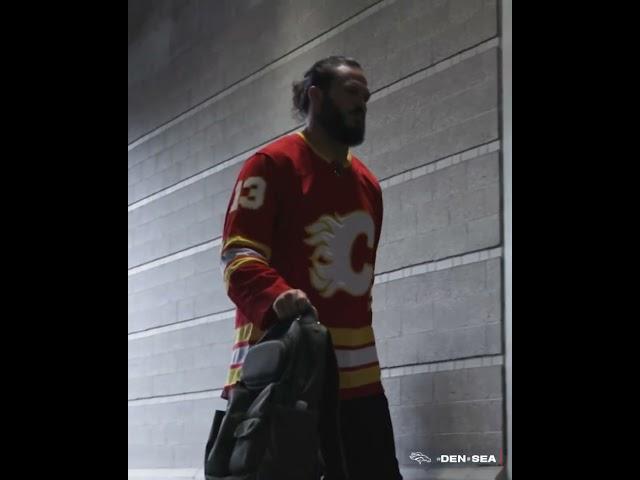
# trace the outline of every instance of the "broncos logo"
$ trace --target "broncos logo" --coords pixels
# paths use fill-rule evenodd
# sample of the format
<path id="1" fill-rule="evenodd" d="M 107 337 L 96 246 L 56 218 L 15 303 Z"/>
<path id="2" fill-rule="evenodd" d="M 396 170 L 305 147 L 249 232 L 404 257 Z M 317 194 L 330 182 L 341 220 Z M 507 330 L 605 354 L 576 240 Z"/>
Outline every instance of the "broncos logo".
<path id="1" fill-rule="evenodd" d="M 420 452 L 412 452 L 409 457 L 411 459 L 418 462 L 421 466 L 422 462 L 431 463 L 431 459 L 427 456 L 424 454 Z"/>
<path id="2" fill-rule="evenodd" d="M 355 296 L 363 295 L 369 290 L 373 277 L 373 266 L 366 262 L 360 272 L 353 271 L 351 264 L 352 247 L 357 237 L 363 234 L 366 235 L 368 248 L 374 249 L 374 221 L 366 211 L 356 211 L 344 216 L 336 215 L 324 215 L 305 229 L 310 236 L 304 242 L 315 247 L 311 260 L 310 279 L 313 286 L 324 298 L 331 297 L 337 290 L 343 290 Z"/>

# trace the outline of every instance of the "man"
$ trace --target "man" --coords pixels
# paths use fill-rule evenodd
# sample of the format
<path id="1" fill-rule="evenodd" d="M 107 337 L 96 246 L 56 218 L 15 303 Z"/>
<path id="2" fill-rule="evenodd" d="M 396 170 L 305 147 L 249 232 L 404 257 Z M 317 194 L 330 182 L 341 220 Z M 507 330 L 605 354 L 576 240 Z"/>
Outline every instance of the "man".
<path id="1" fill-rule="evenodd" d="M 293 87 L 293 107 L 307 119 L 304 130 L 283 137 L 263 148 L 245 162 L 232 193 L 225 221 L 221 256 L 228 295 L 236 305 L 236 334 L 231 367 L 222 397 L 228 399 L 228 391 L 239 378 L 242 364 L 248 349 L 275 322 L 314 308 L 319 319 L 331 332 L 339 368 L 340 389 L 341 431 L 347 466 L 352 480 L 402 480 L 399 471 L 388 404 L 380 379 L 380 370 L 372 327 L 371 292 L 374 281 L 374 268 L 383 215 L 382 195 L 378 181 L 365 165 L 349 152 L 349 147 L 361 144 L 364 140 L 366 111 L 370 93 L 361 66 L 354 59 L 332 56 L 316 62 Z"/>

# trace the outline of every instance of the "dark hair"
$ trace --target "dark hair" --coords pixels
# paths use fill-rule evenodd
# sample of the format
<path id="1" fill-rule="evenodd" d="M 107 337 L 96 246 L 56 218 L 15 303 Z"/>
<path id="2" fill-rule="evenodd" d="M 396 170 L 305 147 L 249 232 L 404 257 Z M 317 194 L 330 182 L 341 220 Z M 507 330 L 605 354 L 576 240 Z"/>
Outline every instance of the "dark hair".
<path id="1" fill-rule="evenodd" d="M 316 86 L 324 92 L 327 92 L 335 75 L 335 68 L 344 65 L 357 68 L 362 68 L 358 62 L 352 58 L 341 56 L 330 56 L 316 62 L 304 75 L 303 80 L 294 82 L 292 86 L 293 98 L 293 108 L 296 113 L 303 117 L 308 114 L 309 108 L 309 99 L 307 93 L 310 86 Z"/>

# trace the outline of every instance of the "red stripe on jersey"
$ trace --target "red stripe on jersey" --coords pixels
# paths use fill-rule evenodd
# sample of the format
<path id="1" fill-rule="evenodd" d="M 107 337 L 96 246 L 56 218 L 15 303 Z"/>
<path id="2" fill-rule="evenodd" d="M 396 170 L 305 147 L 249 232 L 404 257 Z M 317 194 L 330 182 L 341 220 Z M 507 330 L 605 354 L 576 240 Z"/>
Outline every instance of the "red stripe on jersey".
<path id="1" fill-rule="evenodd" d="M 358 387 L 343 389 L 339 391 L 340 400 L 346 400 L 359 397 L 372 396 L 384 392 L 381 382 L 376 382 L 374 383 Z"/>
<path id="2" fill-rule="evenodd" d="M 375 345 L 375 341 L 372 341 L 372 342 L 356 346 L 345 346 L 335 347 L 334 345 L 334 350 L 357 350 L 361 349 Z"/>
<path id="3" fill-rule="evenodd" d="M 339 371 L 345 372 L 354 371 L 374 366 L 379 365 L 379 361 L 377 361 L 366 364 L 360 365 L 353 367 L 343 367 L 339 368 Z"/>

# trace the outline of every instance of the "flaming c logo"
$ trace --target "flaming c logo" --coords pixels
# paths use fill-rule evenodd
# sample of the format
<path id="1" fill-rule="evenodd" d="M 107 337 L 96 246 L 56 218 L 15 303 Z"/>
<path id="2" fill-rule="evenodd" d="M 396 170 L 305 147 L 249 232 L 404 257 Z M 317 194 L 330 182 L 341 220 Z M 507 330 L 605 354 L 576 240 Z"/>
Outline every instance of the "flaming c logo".
<path id="1" fill-rule="evenodd" d="M 352 269 L 351 263 L 352 247 L 357 237 L 364 234 L 367 240 L 367 246 L 373 250 L 375 228 L 373 220 L 366 211 L 355 211 L 346 215 L 324 215 L 305 229 L 308 235 L 304 243 L 316 247 L 311 257 L 312 265 L 310 272 L 311 283 L 321 296 L 327 298 L 333 296 L 338 290 L 342 290 L 354 296 L 364 295 L 368 290 L 373 279 L 373 268 L 371 264 L 365 263 L 361 271 L 357 272 Z"/>

